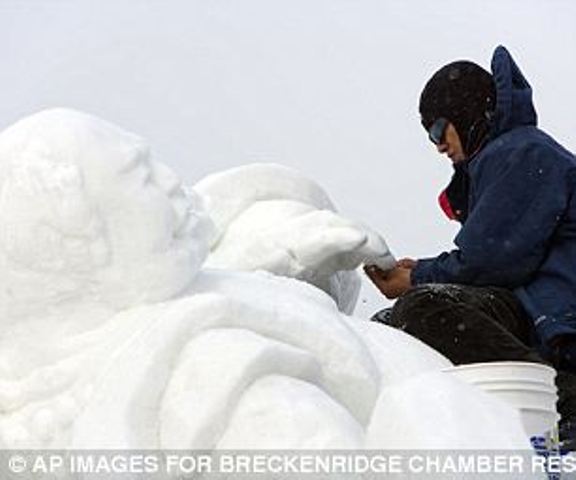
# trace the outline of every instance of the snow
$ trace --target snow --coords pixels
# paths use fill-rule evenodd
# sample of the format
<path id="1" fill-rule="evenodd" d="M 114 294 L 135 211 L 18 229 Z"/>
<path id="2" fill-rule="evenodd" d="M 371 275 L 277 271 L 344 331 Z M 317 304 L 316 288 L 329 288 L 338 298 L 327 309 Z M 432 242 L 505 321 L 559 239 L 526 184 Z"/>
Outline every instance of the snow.
<path id="1" fill-rule="evenodd" d="M 408 378 L 431 372 L 438 372 L 453 365 L 449 360 L 434 350 L 428 347 L 419 340 L 397 329 L 374 322 L 359 321 L 351 317 L 346 320 L 350 327 L 354 329 L 363 339 L 375 360 L 379 368 L 382 381 L 388 386 L 403 382 Z"/>
<path id="2" fill-rule="evenodd" d="M 377 265 L 385 271 L 392 269 L 395 261 L 383 238 L 366 226 L 345 218 L 337 213 L 331 200 L 318 184 L 289 168 L 272 164 L 251 164 L 211 175 L 197 183 L 193 189 L 200 194 L 210 216 L 215 222 L 216 232 L 206 266 L 225 269 L 250 271 L 261 270 L 305 281 L 322 289 L 334 298 L 343 312 L 352 313 L 356 303 L 360 287 L 360 276 L 352 271 L 364 263 Z"/>
<path id="3" fill-rule="evenodd" d="M 518 429 L 520 415 L 518 411 L 472 386 L 452 378 L 442 372 L 431 372 L 413 376 L 399 384 L 383 390 L 374 411 L 377 422 L 372 422 L 367 433 L 367 448 L 395 449 L 412 450 L 416 449 L 477 450 L 487 449 L 502 450 L 514 448 L 523 432 Z"/>
<path id="4" fill-rule="evenodd" d="M 249 169 L 283 171 L 296 181 L 284 193 L 256 200 L 245 196 L 250 190 L 245 182 L 227 206 L 219 208 L 215 197 L 200 189 L 210 211 L 216 212 L 214 225 L 203 210 L 201 197 L 183 192 L 178 178 L 164 165 L 151 159 L 145 141 L 93 116 L 65 109 L 53 109 L 30 116 L 0 134 L 0 214 L 4 222 L 0 243 L 0 382 L 0 448 L 346 448 L 451 445 L 521 448 L 529 445 L 513 409 L 439 371 L 449 362 L 403 333 L 345 315 L 326 292 L 298 278 L 299 270 L 277 275 L 269 271 L 247 272 L 202 267 L 211 244 L 213 256 L 227 236 L 242 238 L 231 226 L 254 207 L 238 230 L 244 232 L 262 222 L 275 232 L 286 223 L 312 214 L 319 237 L 291 236 L 283 247 L 294 249 L 299 263 L 311 271 L 318 264 L 324 276 L 338 273 L 337 268 L 352 267 L 369 253 L 382 254 L 385 243 L 366 241 L 370 231 L 334 213 L 319 187 L 280 167 L 256 166 L 233 173 L 244 177 Z M 340 227 L 364 239 L 354 245 L 338 246 Z M 284 216 L 276 225 L 263 202 L 273 202 L 270 211 Z M 316 241 L 329 246 L 330 262 Z M 242 248 L 251 248 L 248 238 Z"/>
<path id="5" fill-rule="evenodd" d="M 3 273 L 1 277 L 2 313 L 9 314 L 11 309 L 42 311 L 46 304 L 57 304 L 60 299 L 99 302 L 115 307 L 136 305 L 143 301 L 158 301 L 170 297 L 187 286 L 205 259 L 208 241 L 204 230 L 209 230 L 209 222 L 179 188 L 179 179 L 164 165 L 150 160 L 147 144 L 138 137 L 87 115 L 63 109 L 53 109 L 25 118 L 3 132 L 0 138 L 2 193 L 0 212 L 3 220 L 2 239 L 4 254 L 0 260 Z"/>

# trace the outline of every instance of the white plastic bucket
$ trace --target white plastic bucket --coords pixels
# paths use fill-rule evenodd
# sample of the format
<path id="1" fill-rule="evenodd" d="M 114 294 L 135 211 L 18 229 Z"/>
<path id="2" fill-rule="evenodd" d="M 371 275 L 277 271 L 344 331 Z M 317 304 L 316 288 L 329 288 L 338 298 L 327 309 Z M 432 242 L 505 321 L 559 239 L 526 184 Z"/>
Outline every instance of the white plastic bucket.
<path id="1" fill-rule="evenodd" d="M 502 362 L 490 362 L 469 364 L 452 367 L 446 370 L 452 372 L 460 378 L 464 379 L 473 384 L 484 381 L 493 382 L 500 380 L 509 381 L 520 381 L 530 383 L 545 384 L 556 390 L 554 381 L 556 373 L 553 368 L 543 364 L 536 363 L 511 361 L 507 362 Z"/>
<path id="2" fill-rule="evenodd" d="M 451 374 L 510 404 L 519 410 L 525 430 L 530 437 L 542 434 L 553 430 L 559 418 L 556 410 L 557 392 L 554 381 L 556 373 L 554 369 L 542 364 L 523 362 L 488 362 L 456 366 L 444 370 Z"/>

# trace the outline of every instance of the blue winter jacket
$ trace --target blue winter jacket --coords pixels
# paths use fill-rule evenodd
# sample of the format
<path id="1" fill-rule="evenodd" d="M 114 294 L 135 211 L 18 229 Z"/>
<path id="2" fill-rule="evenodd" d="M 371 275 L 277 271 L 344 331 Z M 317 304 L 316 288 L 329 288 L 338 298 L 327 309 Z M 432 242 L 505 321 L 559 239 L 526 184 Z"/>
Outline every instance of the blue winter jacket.
<path id="1" fill-rule="evenodd" d="M 457 248 L 433 258 L 419 260 L 412 273 L 413 285 L 428 283 L 452 283 L 482 286 L 499 286 L 512 289 L 534 322 L 539 339 L 545 349 L 551 339 L 562 334 L 576 334 L 576 160 L 574 156 L 536 126 L 537 118 L 533 104 L 531 88 L 505 47 L 497 47 L 492 60 L 492 72 L 496 83 L 497 99 L 493 130 L 490 141 L 467 162 L 470 183 L 467 217 L 454 241 Z"/>

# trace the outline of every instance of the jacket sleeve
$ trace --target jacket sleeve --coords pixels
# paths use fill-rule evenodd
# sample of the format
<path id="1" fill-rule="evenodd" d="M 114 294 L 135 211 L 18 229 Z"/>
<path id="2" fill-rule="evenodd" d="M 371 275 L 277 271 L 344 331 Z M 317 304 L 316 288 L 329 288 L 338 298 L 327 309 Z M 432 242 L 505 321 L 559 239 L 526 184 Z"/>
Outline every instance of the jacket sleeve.
<path id="1" fill-rule="evenodd" d="M 456 249 L 433 258 L 419 260 L 412 273 L 412 281 L 414 285 L 425 283 L 456 283 L 472 285 L 490 285 L 512 288 L 525 283 L 541 264 L 553 239 L 554 232 L 567 206 L 570 191 L 566 163 L 544 148 L 537 146 L 527 146 L 505 158 L 496 158 L 481 171 L 477 171 L 476 199 L 474 207 L 455 240 Z"/>

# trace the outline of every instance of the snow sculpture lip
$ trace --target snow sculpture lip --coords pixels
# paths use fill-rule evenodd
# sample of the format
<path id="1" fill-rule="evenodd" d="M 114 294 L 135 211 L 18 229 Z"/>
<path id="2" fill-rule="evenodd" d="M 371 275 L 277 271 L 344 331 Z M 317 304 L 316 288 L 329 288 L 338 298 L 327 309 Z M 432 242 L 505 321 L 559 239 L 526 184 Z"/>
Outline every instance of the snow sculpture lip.
<path id="1" fill-rule="evenodd" d="M 0 214 L 4 222 L 0 239 L 0 309 L 6 312 L 21 313 L 72 299 L 102 301 L 118 307 L 165 299 L 175 295 L 189 284 L 205 258 L 209 239 L 209 222 L 199 206 L 197 198 L 184 195 L 179 180 L 166 165 L 151 160 L 148 146 L 141 138 L 93 116 L 68 109 L 51 109 L 24 118 L 0 134 Z"/>

